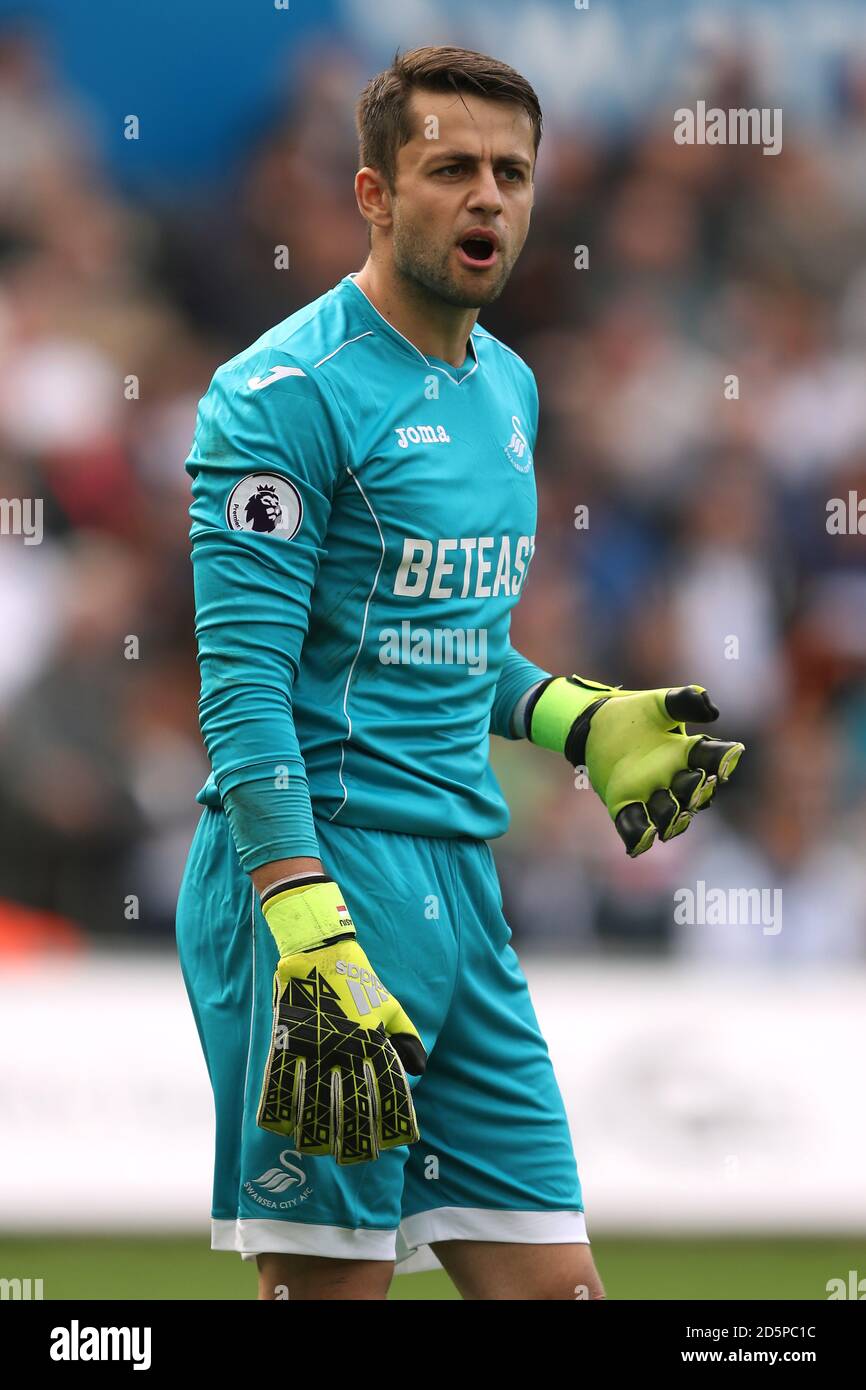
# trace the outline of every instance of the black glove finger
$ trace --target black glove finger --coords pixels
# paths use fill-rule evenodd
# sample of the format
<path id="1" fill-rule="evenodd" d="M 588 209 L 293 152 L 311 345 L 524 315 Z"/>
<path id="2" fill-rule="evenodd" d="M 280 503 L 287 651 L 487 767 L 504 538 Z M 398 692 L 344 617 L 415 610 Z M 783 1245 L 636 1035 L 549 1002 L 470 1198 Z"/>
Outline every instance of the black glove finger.
<path id="1" fill-rule="evenodd" d="M 668 788 L 654 790 L 646 804 L 650 819 L 656 827 L 663 840 L 681 810 L 679 804 Z"/>
<path id="2" fill-rule="evenodd" d="M 415 1034 L 403 1033 L 390 1034 L 390 1040 L 396 1051 L 406 1071 L 413 1075 L 421 1075 L 425 1073 L 427 1062 L 427 1053 L 419 1038 Z"/>
<path id="3" fill-rule="evenodd" d="M 657 834 L 657 830 L 647 813 L 647 809 L 642 802 L 633 802 L 624 807 L 617 815 L 614 822 L 617 831 L 624 843 L 629 857 L 636 857 L 650 848 Z"/>
<path id="4" fill-rule="evenodd" d="M 700 770 L 694 770 L 683 769 L 676 773 L 671 782 L 671 791 L 676 798 L 683 810 L 694 811 L 702 803 L 700 794 L 706 780 L 706 774 Z"/>
<path id="5" fill-rule="evenodd" d="M 727 781 L 737 764 L 745 746 L 738 742 L 728 742 L 704 737 L 689 750 L 688 762 L 689 768 L 702 770 L 718 778 L 719 784 Z"/>
<path id="6" fill-rule="evenodd" d="M 298 1057 L 295 1063 L 295 1081 L 293 1090 L 292 1113 L 294 1124 L 294 1147 L 300 1153 L 309 1155 L 330 1153 L 332 1142 L 332 1128 L 330 1114 L 330 1085 L 322 1083 L 320 1071 L 316 1062 L 312 1060 L 308 1063 L 304 1057 Z"/>
<path id="7" fill-rule="evenodd" d="M 371 1129 L 376 1156 L 378 1155 L 382 1138 L 382 1098 L 373 1066 L 368 1057 L 363 1062 L 367 1088 L 371 1103 Z"/>
<path id="8" fill-rule="evenodd" d="M 342 1120 L 342 1092 L 341 1079 L 339 1070 L 335 1069 L 330 1073 L 329 1080 L 330 1084 L 323 1083 L 323 1088 L 327 1089 L 329 1101 L 329 1120 L 331 1152 L 338 1162 L 343 1161 L 344 1147 L 344 1136 Z"/>
<path id="9" fill-rule="evenodd" d="M 414 1066 L 426 1065 L 427 1056 L 422 1044 L 413 1035 L 397 1034 L 401 1044 L 400 1051 L 392 1045 L 394 1039 L 383 1037 L 382 1043 L 368 1059 L 367 1063 L 373 1074 L 371 1090 L 374 1100 L 378 1142 L 381 1148 L 416 1142 L 420 1135 L 411 1092 L 405 1068 L 404 1055 L 411 1055 Z M 409 1038 L 416 1046 L 407 1054 L 407 1042 Z"/>
<path id="10" fill-rule="evenodd" d="M 658 789 L 651 796 L 647 804 L 650 818 L 657 827 L 662 841 L 666 842 L 687 829 L 692 817 L 689 811 L 681 805 L 670 789 Z"/>
<path id="11" fill-rule="evenodd" d="M 377 1064 L 378 1072 L 369 1058 L 365 1064 L 368 1074 L 369 1091 L 373 1099 L 373 1127 L 378 1148 L 383 1149 L 415 1143 L 420 1139 L 420 1132 L 406 1072 L 398 1058 L 394 1049 L 386 1047 L 383 1051 L 384 1066 Z M 380 1076 L 387 1075 L 387 1081 L 384 1086 L 380 1085 Z"/>
<path id="12" fill-rule="evenodd" d="M 696 804 L 692 809 L 696 812 L 706 809 L 711 804 L 716 791 L 719 784 L 718 779 L 715 775 L 711 775 L 706 778 L 705 783 L 697 795 Z"/>
<path id="13" fill-rule="evenodd" d="M 303 1067 L 302 1061 L 288 1060 L 282 1051 L 272 1047 L 264 1079 L 257 1115 L 257 1124 L 289 1136 L 294 1135 L 296 1114 L 295 1097 L 299 1086 L 303 1088 L 304 1078 L 299 1069 Z"/>
<path id="14" fill-rule="evenodd" d="M 681 723 L 688 722 L 704 723 L 716 720 L 719 716 L 719 710 L 713 703 L 706 691 L 692 685 L 669 690 L 665 698 L 665 707 L 672 718 Z"/>
<path id="15" fill-rule="evenodd" d="M 330 1098 L 331 1150 L 338 1164 L 343 1165 L 372 1160 L 378 1157 L 379 1149 L 375 1116 L 375 1078 L 371 1087 L 364 1058 L 352 1058 L 352 1064 L 334 1070 L 331 1075 Z"/>

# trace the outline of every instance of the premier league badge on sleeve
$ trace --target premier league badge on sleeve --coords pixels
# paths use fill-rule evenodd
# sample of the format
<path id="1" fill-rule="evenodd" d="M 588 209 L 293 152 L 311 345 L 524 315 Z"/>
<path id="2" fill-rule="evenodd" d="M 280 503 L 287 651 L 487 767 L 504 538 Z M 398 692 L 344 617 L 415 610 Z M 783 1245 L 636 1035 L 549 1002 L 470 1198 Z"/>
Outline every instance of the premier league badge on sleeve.
<path id="1" fill-rule="evenodd" d="M 280 475 L 271 473 L 254 473 L 246 476 L 235 485 L 229 496 L 226 507 L 226 520 L 230 529 L 270 534 L 289 541 L 298 533 L 303 517 L 303 503 L 298 490 L 290 480 Z"/>

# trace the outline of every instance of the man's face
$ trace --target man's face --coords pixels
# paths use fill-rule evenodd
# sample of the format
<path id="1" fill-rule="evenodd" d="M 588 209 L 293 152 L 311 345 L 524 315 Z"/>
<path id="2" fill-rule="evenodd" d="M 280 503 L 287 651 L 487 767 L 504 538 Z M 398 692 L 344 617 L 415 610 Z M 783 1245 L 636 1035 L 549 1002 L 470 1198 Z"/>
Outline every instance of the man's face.
<path id="1" fill-rule="evenodd" d="M 443 94 L 420 90 L 410 97 L 413 138 L 398 151 L 395 192 L 392 203 L 392 253 L 396 269 L 407 279 L 421 285 L 447 303 L 463 308 L 478 308 L 496 300 L 504 288 L 527 236 L 533 202 L 534 149 L 530 116 L 518 103 L 493 101 L 467 94 Z M 496 244 L 462 243 L 471 230 L 485 229 L 495 234 Z"/>

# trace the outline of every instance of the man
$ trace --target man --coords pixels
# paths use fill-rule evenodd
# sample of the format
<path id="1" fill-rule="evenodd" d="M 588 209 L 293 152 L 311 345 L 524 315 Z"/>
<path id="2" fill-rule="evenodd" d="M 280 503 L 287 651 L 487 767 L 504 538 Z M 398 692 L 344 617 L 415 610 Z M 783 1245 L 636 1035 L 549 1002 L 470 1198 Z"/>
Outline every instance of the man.
<path id="1" fill-rule="evenodd" d="M 505 832 L 509 815 L 488 761 L 488 736 L 526 737 L 586 767 L 632 857 L 681 831 L 732 769 L 743 747 L 685 734 L 683 721 L 717 716 L 701 686 L 637 693 L 545 671 L 510 647 L 509 622 L 534 552 L 536 505 L 532 455 L 539 405 L 533 374 L 515 353 L 476 325 L 478 310 L 501 294 L 528 233 L 542 114 L 531 86 L 508 66 L 474 52 L 435 46 L 408 53 L 368 84 L 357 107 L 362 166 L 354 190 L 371 238 L 368 262 L 219 369 L 201 404 L 190 461 L 202 728 L 213 768 L 179 900 L 177 944 L 217 1103 L 212 1245 L 258 1259 L 260 1298 L 385 1298 L 396 1263 L 437 1257 L 465 1298 L 601 1298 L 564 1106 L 509 934 L 488 840 Z"/>

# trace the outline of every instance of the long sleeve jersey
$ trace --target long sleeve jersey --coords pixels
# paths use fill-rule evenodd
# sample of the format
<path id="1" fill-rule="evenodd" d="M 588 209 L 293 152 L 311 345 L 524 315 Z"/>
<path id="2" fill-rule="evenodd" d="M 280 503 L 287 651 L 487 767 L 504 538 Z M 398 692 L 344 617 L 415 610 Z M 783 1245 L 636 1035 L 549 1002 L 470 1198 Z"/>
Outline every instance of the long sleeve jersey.
<path id="1" fill-rule="evenodd" d="M 533 557 L 537 509 L 533 462 L 539 398 L 532 372 L 517 354 L 476 324 L 461 368 L 423 354 L 378 312 L 350 274 L 218 369 L 200 405 L 187 469 L 193 480 L 191 535 L 201 687 L 200 722 L 213 772 L 197 800 L 226 810 L 243 867 L 248 871 L 274 858 L 319 854 L 314 820 L 433 836 L 497 837 L 508 827 L 509 811 L 489 762 L 489 734 L 513 738 L 512 713 L 526 689 L 549 675 L 510 646 L 510 620 Z"/>

